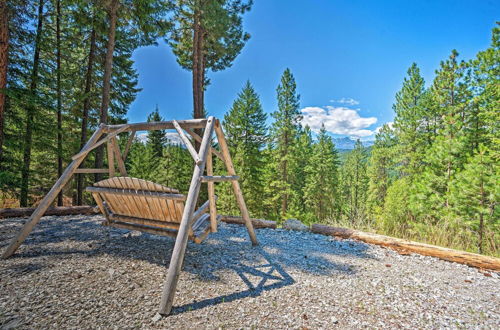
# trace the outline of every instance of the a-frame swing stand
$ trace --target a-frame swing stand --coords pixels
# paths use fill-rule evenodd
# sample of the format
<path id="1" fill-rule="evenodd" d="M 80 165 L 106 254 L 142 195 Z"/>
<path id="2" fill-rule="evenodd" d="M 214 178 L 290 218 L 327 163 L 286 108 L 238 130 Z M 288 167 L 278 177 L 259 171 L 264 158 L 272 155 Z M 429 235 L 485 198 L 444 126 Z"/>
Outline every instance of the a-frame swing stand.
<path id="1" fill-rule="evenodd" d="M 231 181 L 236 199 L 253 245 L 258 245 L 257 240 L 232 162 L 226 140 L 219 120 L 212 117 L 205 119 L 199 119 L 114 125 L 100 125 L 80 152 L 73 157 L 71 162 L 60 177 L 35 210 L 18 234 L 3 253 L 2 258 L 9 258 L 23 242 L 55 199 L 58 194 L 74 175 L 80 173 L 108 173 L 110 177 L 115 176 L 115 161 L 122 176 L 127 177 L 124 162 L 137 131 L 176 129 L 194 160 L 194 170 L 188 194 L 186 198 L 181 220 L 179 225 L 163 291 L 159 313 L 166 316 L 170 313 L 172 306 L 178 279 L 183 262 L 192 220 L 199 194 L 201 183 L 206 182 L 208 186 L 211 231 L 216 231 L 216 216 L 214 182 L 225 181 Z M 89 153 L 105 143 L 106 143 L 109 169 L 88 169 L 79 167 Z M 212 153 L 220 158 L 226 167 L 229 176 L 213 176 Z M 120 150 L 117 139 L 119 133 L 131 132 L 124 151 Z M 197 152 L 184 132 L 188 133 L 194 140 L 200 143 L 200 147 Z M 216 150 L 212 145 L 212 138 L 215 130 L 220 151 Z M 197 134 L 194 129 L 204 130 L 202 138 Z M 208 174 L 204 176 L 205 166 Z M 127 189 L 128 194 L 134 193 Z"/>

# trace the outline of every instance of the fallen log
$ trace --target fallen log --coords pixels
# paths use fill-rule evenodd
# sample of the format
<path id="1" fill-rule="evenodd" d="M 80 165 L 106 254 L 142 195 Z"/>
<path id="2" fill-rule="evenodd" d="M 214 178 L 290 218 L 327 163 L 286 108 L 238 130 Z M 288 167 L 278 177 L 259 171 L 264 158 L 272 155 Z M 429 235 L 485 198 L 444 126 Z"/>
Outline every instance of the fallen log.
<path id="1" fill-rule="evenodd" d="M 276 229 L 276 223 L 275 221 L 260 219 L 251 218 L 252 223 L 254 228 L 269 228 Z M 221 221 L 232 224 L 239 224 L 244 225 L 245 223 L 244 219 L 242 217 L 236 216 L 225 215 L 221 215 L 220 218 Z"/>
<path id="2" fill-rule="evenodd" d="M 476 254 L 432 245 L 395 238 L 377 234 L 369 233 L 348 229 L 317 224 L 313 224 L 311 230 L 314 233 L 349 239 L 359 240 L 367 243 L 387 247 L 404 254 L 415 253 L 422 255 L 436 257 L 443 260 L 455 262 L 479 268 L 482 268 L 496 271 L 500 271 L 500 258 L 493 257 Z"/>
<path id="3" fill-rule="evenodd" d="M 91 206 L 67 206 L 65 207 L 54 207 L 48 208 L 44 215 L 47 216 L 56 216 L 71 215 L 82 214 L 87 215 L 100 214 L 99 210 L 95 207 Z M 36 208 L 6 208 L 4 209 L 0 209 L 0 218 L 24 217 L 28 217 L 34 212 Z"/>

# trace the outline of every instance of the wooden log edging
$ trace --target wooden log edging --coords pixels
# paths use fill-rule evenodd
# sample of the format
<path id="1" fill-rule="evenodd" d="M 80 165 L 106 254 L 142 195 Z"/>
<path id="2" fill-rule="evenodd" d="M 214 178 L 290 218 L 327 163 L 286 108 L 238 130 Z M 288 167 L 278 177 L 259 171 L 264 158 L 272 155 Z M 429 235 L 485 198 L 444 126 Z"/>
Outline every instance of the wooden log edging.
<path id="1" fill-rule="evenodd" d="M 400 253 L 406 254 L 410 252 L 416 253 L 421 255 L 435 257 L 444 260 L 463 264 L 474 267 L 487 269 L 496 271 L 500 271 L 500 258 L 476 254 L 427 244 L 370 233 L 363 232 L 344 228 L 334 227 L 318 224 L 313 224 L 310 230 L 314 233 L 342 238 L 359 240 L 371 244 L 378 245 L 390 248 Z"/>
<path id="2" fill-rule="evenodd" d="M 277 225 L 275 221 L 267 220 L 262 219 L 250 218 L 254 228 L 267 228 L 276 229 Z M 232 224 L 236 224 L 245 225 L 245 220 L 241 217 L 237 216 L 225 215 L 220 215 L 220 220 L 226 223 Z"/>
<path id="3" fill-rule="evenodd" d="M 469 266 L 497 271 L 500 271 L 500 258 L 487 256 L 416 242 L 372 233 L 368 233 L 345 228 L 335 227 L 318 224 L 313 224 L 311 228 L 311 232 L 324 235 L 347 239 L 353 239 L 376 245 L 387 247 L 404 254 L 411 253 L 415 253 L 427 256 L 436 257 L 443 260 L 465 264 Z M 47 216 L 54 216 L 75 215 L 79 214 L 88 215 L 100 214 L 99 210 L 93 206 L 68 206 L 64 207 L 54 207 L 48 208 L 44 215 Z M 6 208 L 0 210 L 0 219 L 4 218 L 21 217 L 28 217 L 34 212 L 35 208 Z M 251 218 L 254 228 L 265 228 L 276 229 L 277 225 L 275 221 Z M 225 215 L 221 215 L 220 220 L 226 223 L 233 224 L 245 225 L 244 218 L 237 216 Z"/>
<path id="4" fill-rule="evenodd" d="M 75 206 L 55 207 L 51 207 L 46 210 L 44 214 L 46 216 L 54 216 L 75 215 L 79 214 L 88 215 L 92 215 L 100 213 L 97 207 L 91 206 L 85 205 L 87 206 Z M 23 217 L 29 217 L 34 212 L 36 208 L 25 207 L 27 208 L 8 208 L 0 209 L 0 219 L 4 218 Z"/>

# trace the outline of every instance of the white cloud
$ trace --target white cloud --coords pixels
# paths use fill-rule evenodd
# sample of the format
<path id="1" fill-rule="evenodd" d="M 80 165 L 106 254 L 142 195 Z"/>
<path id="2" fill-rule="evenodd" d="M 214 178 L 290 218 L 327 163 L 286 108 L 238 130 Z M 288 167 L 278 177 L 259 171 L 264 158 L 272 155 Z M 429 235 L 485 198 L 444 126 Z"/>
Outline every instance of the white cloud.
<path id="1" fill-rule="evenodd" d="M 338 103 L 347 105 L 351 106 L 358 105 L 360 102 L 352 98 L 344 98 L 344 97 L 338 100 L 330 100 L 331 103 Z"/>
<path id="2" fill-rule="evenodd" d="M 319 132 L 323 123 L 328 132 L 336 134 L 347 135 L 353 137 L 366 137 L 374 134 L 374 132 L 367 128 L 377 122 L 377 117 L 369 117 L 365 118 L 361 117 L 357 111 L 344 107 L 339 107 L 327 106 L 325 107 L 307 107 L 302 109 L 301 111 L 303 115 L 302 126 L 308 125 L 314 132 Z"/>

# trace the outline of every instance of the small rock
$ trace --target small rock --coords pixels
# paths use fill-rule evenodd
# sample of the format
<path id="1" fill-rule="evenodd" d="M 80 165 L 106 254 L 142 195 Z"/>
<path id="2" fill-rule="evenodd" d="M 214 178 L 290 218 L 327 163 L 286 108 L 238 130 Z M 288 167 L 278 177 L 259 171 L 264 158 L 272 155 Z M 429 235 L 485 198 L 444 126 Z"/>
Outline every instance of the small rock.
<path id="1" fill-rule="evenodd" d="M 12 319 L 7 323 L 3 325 L 2 325 L 1 329 L 4 330 L 6 330 L 15 329 L 19 327 L 21 323 L 21 320 L 19 319 Z"/>
<path id="2" fill-rule="evenodd" d="M 300 220 L 294 219 L 287 219 L 283 225 L 283 229 L 289 230 L 304 231 L 309 231 L 309 227 L 303 224 Z"/>
<path id="3" fill-rule="evenodd" d="M 153 318 L 152 317 L 152 322 L 155 323 L 156 323 L 161 320 L 162 316 L 158 313 L 157 312 Z"/>

